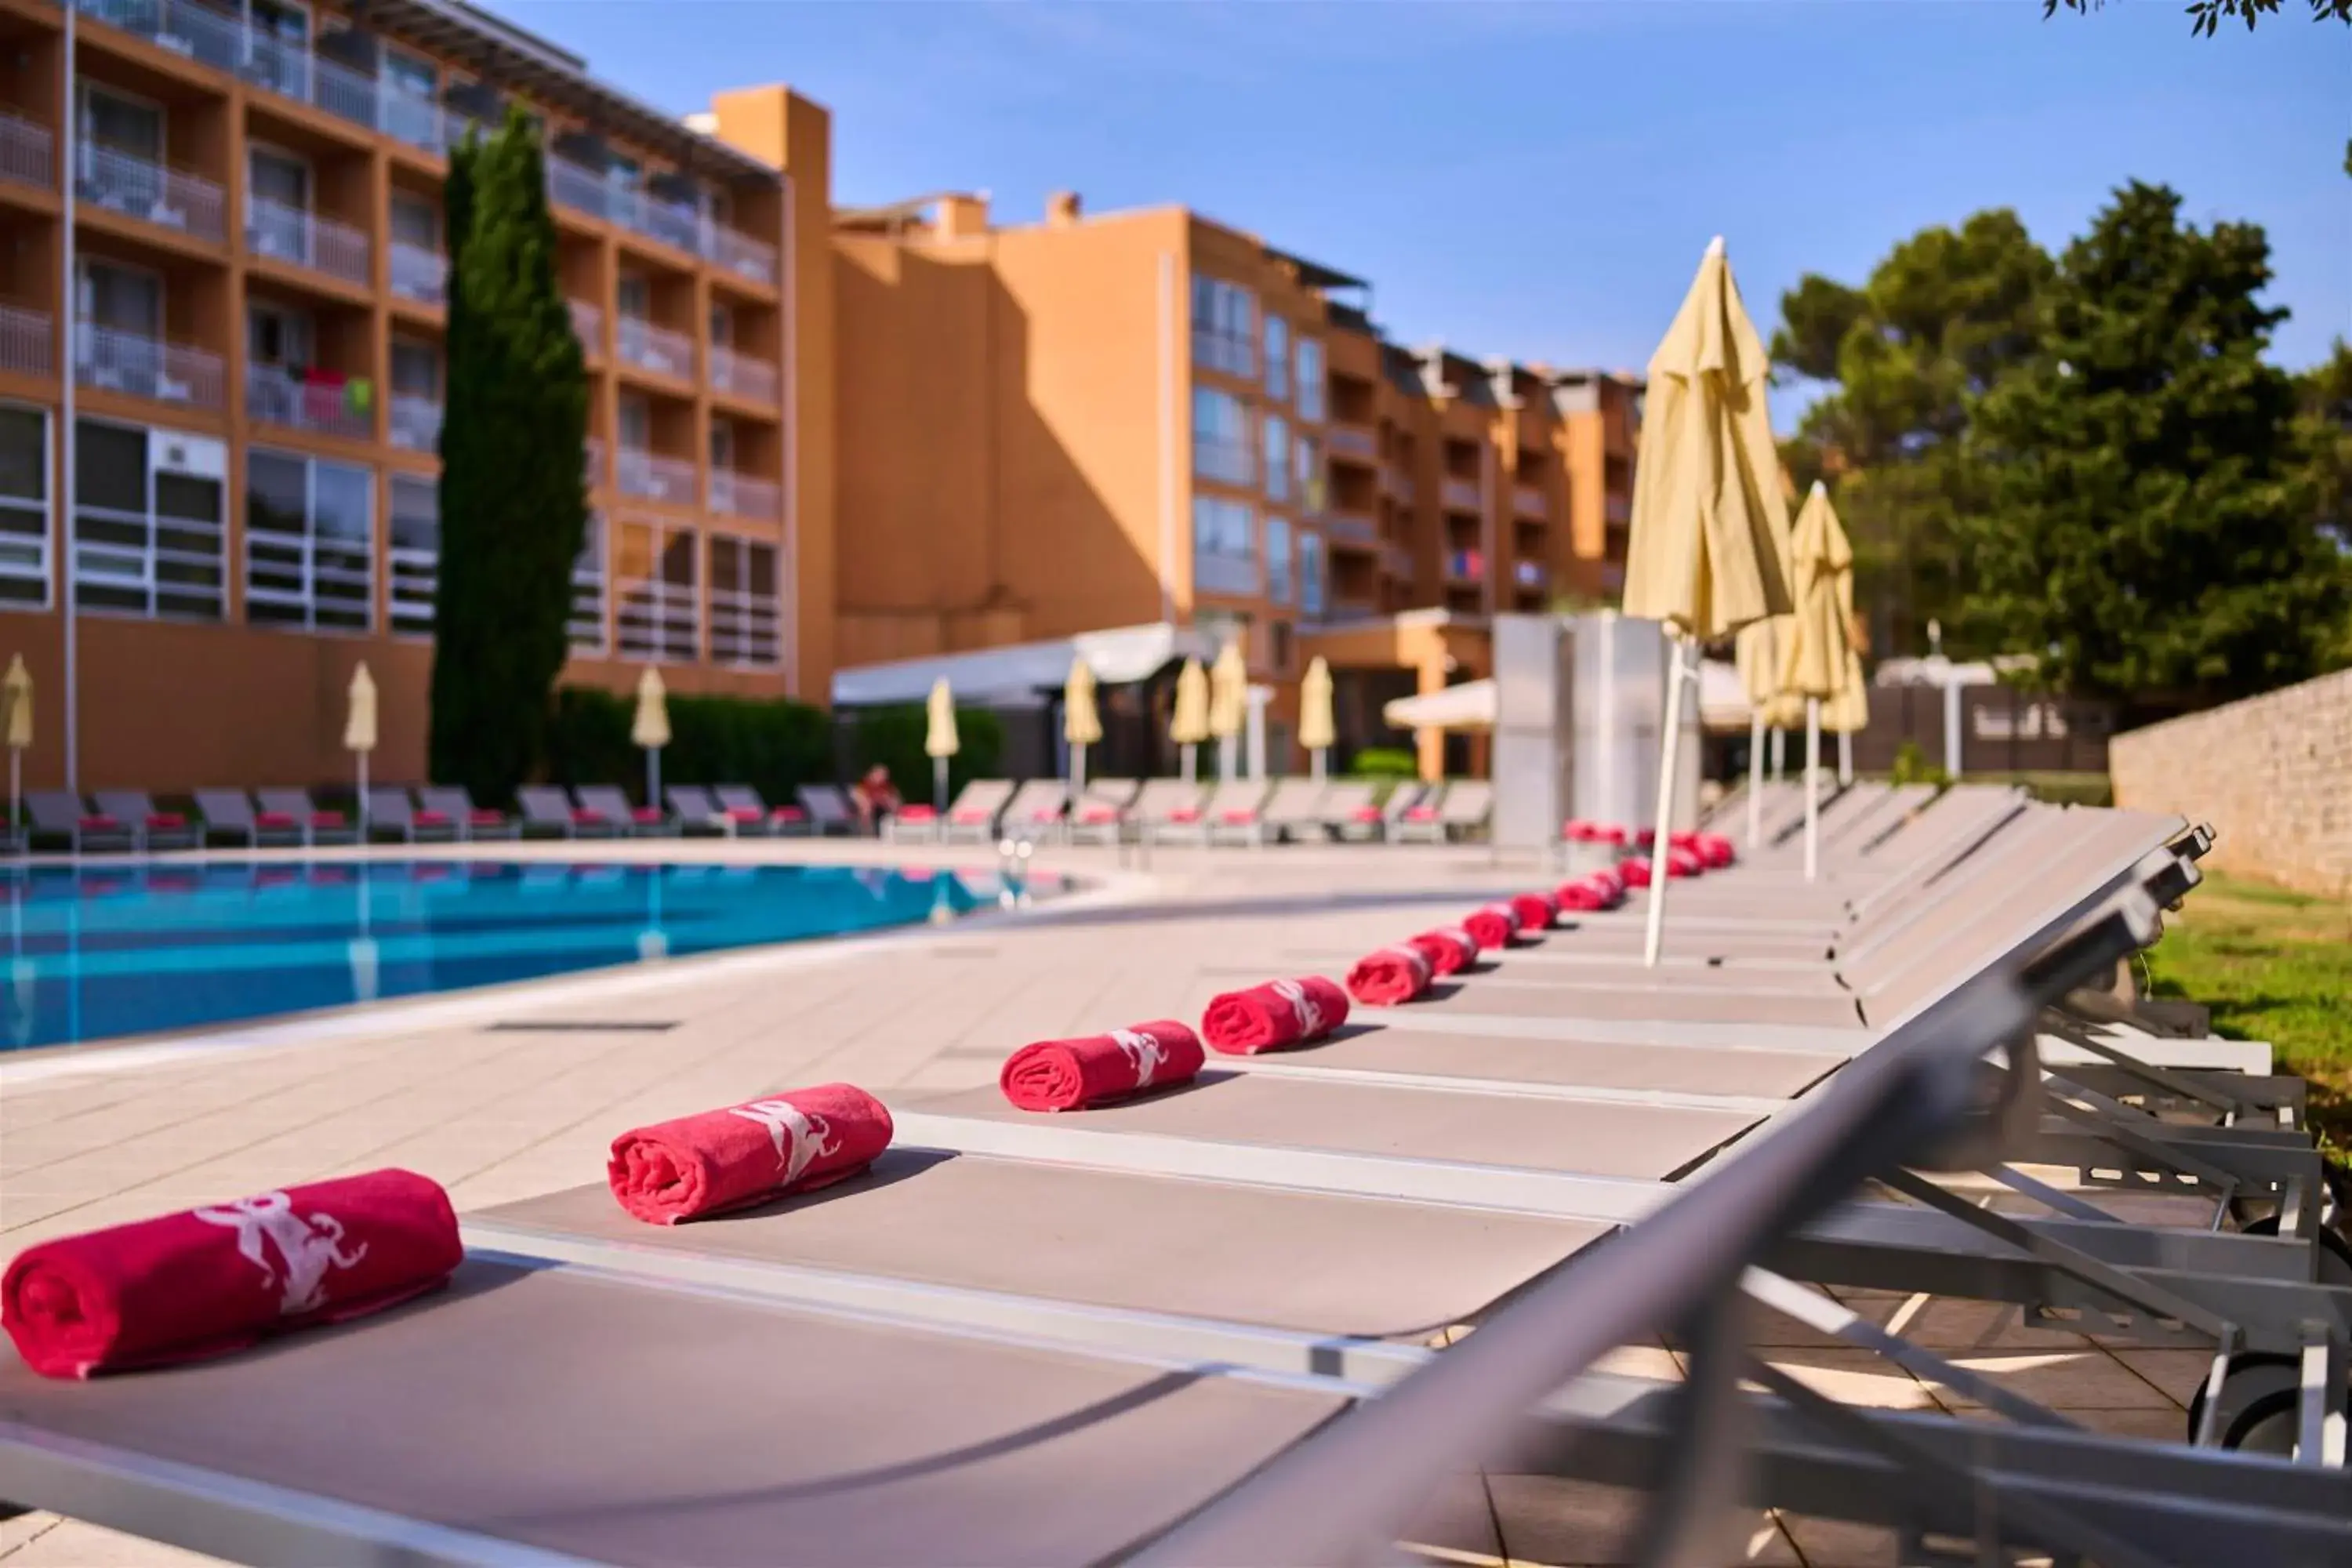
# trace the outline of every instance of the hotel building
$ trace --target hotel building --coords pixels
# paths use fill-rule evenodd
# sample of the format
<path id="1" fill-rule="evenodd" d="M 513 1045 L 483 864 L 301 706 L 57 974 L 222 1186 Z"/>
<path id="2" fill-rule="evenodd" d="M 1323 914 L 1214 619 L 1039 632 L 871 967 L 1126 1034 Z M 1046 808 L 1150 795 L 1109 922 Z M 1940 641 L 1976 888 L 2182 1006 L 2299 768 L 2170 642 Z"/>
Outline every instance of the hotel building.
<path id="1" fill-rule="evenodd" d="M 26 657 L 38 691 L 28 783 L 63 782 L 68 602 L 71 600 L 79 781 L 164 789 L 341 777 L 344 689 L 362 658 L 383 690 L 380 778 L 422 778 L 438 532 L 436 485 L 446 285 L 440 192 L 448 149 L 519 101 L 544 125 L 562 279 L 591 370 L 590 539 L 574 569 L 572 680 L 624 688 L 656 661 L 675 690 L 826 696 L 833 656 L 827 116 L 778 88 L 729 95 L 690 127 L 589 78 L 580 59 L 456 0 L 373 0 L 352 12 L 272 1 L 0 0 L 0 641 Z M 71 451 L 72 518 L 60 519 Z"/>

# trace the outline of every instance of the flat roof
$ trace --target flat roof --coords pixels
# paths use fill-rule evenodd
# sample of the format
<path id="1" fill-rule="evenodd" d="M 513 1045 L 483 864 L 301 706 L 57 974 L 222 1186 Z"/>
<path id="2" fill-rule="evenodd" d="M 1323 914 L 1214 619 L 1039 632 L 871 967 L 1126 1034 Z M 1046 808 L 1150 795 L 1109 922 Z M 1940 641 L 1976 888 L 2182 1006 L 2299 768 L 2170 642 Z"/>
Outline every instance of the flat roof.
<path id="1" fill-rule="evenodd" d="M 1284 262 L 1297 269 L 1303 283 L 1319 289 L 1368 289 L 1371 286 L 1368 280 L 1273 247 L 1263 247 L 1264 254 L 1269 258 Z"/>

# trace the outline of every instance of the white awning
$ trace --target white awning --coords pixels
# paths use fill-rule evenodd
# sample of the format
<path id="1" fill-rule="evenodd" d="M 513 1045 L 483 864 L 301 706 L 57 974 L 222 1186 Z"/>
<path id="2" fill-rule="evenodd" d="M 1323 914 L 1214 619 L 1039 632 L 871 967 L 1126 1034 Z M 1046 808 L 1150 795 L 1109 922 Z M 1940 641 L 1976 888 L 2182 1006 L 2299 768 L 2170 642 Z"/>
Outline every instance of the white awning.
<path id="1" fill-rule="evenodd" d="M 1487 679 L 1454 685 L 1433 692 L 1392 700 L 1383 705 L 1382 717 L 1389 726 L 1402 730 L 1490 731 L 1496 716 L 1496 695 L 1495 680 Z"/>
<path id="2" fill-rule="evenodd" d="M 1014 706 L 1035 705 L 1043 694 L 1061 689 L 1075 657 L 1082 654 L 1102 685 L 1120 685 L 1144 679 L 1183 657 L 1213 658 L 1216 651 L 1203 634 L 1164 623 L 1085 633 L 1076 637 L 924 658 L 866 665 L 835 670 L 831 696 L 835 706 L 856 707 L 923 702 L 936 680 L 947 679 L 958 702 Z"/>

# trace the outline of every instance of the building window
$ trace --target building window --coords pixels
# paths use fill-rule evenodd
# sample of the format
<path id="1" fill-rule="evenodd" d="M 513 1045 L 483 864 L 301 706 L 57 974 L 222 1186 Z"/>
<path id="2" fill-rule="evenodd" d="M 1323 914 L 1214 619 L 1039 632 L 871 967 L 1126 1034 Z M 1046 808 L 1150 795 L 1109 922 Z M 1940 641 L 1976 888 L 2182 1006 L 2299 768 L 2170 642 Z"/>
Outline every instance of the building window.
<path id="1" fill-rule="evenodd" d="M 1318 340 L 1301 337 L 1297 343 L 1297 409 L 1300 419 L 1319 422 L 1326 418 L 1326 374 L 1323 347 Z"/>
<path id="2" fill-rule="evenodd" d="M 1255 596 L 1260 590 L 1260 573 L 1254 510 L 1246 503 L 1196 494 L 1193 504 L 1195 590 L 1234 596 Z"/>
<path id="3" fill-rule="evenodd" d="M 1280 319 L 1269 316 L 1265 322 L 1265 386 L 1268 395 L 1277 402 L 1286 403 L 1289 401 L 1291 364 L 1287 324 Z"/>
<path id="4" fill-rule="evenodd" d="M 589 513 L 582 549 L 572 572 L 572 604 L 568 633 L 573 648 L 601 655 L 606 647 L 604 523 L 600 514 Z"/>
<path id="5" fill-rule="evenodd" d="M 1293 585 L 1291 533 L 1288 523 L 1284 519 L 1269 518 L 1265 524 L 1266 597 L 1276 604 L 1287 604 L 1291 601 Z"/>
<path id="6" fill-rule="evenodd" d="M 226 614 L 224 547 L 226 456 L 222 443 L 204 437 L 81 420 L 76 427 L 75 598 L 79 608 L 151 617 L 220 621 Z"/>
<path id="7" fill-rule="evenodd" d="M 438 208 L 427 199 L 396 189 L 390 199 L 390 231 L 392 239 L 425 250 L 438 252 L 440 248 Z"/>
<path id="8" fill-rule="evenodd" d="M 712 662 L 724 665 L 773 667 L 781 662 L 780 612 L 776 548 L 772 544 L 722 535 L 710 536 L 710 655 Z"/>
<path id="9" fill-rule="evenodd" d="M 1288 423 L 1282 416 L 1268 415 L 1263 422 L 1263 450 L 1265 455 L 1265 491 L 1269 500 L 1286 502 L 1291 493 L 1292 465 L 1284 460 L 1291 447 Z"/>
<path id="10" fill-rule="evenodd" d="M 1295 438 L 1293 448 L 1296 484 L 1302 511 L 1309 515 L 1321 515 L 1326 506 L 1325 474 L 1319 445 L 1314 438 L 1301 434 Z"/>
<path id="11" fill-rule="evenodd" d="M 1192 279 L 1192 310 L 1193 357 L 1196 363 L 1239 378 L 1255 374 L 1255 300 L 1248 289 L 1223 280 L 1196 274 Z"/>
<path id="12" fill-rule="evenodd" d="M 0 405 L 0 608 L 40 609 L 49 605 L 49 427 L 46 410 Z"/>
<path id="13" fill-rule="evenodd" d="M 294 454 L 249 448 L 247 473 L 246 573 L 247 619 L 251 624 L 281 626 L 309 630 L 367 630 L 373 625 L 373 471 L 366 468 L 303 458 Z"/>
<path id="14" fill-rule="evenodd" d="M 615 530 L 612 574 L 617 616 L 617 650 L 622 658 L 655 662 L 692 662 L 699 653 L 699 624 L 696 536 L 691 530 L 629 521 Z"/>
<path id="15" fill-rule="evenodd" d="M 389 621 L 395 634 L 428 635 L 433 631 L 437 582 L 439 531 L 436 481 L 420 476 L 395 474 L 390 481 L 389 553 L 388 563 Z"/>
<path id="16" fill-rule="evenodd" d="M 1299 605 L 1302 615 L 1310 621 L 1321 617 L 1326 607 L 1326 560 L 1322 536 L 1312 532 L 1302 532 L 1297 538 Z"/>
<path id="17" fill-rule="evenodd" d="M 1271 671 L 1277 675 L 1286 675 L 1293 664 L 1293 628 L 1289 621 L 1277 619 L 1269 623 L 1269 659 Z"/>
<path id="18" fill-rule="evenodd" d="M 1247 409 L 1241 400 L 1227 393 L 1212 388 L 1196 386 L 1193 393 L 1193 443 L 1196 477 L 1238 486 L 1253 485 L 1255 470 Z"/>

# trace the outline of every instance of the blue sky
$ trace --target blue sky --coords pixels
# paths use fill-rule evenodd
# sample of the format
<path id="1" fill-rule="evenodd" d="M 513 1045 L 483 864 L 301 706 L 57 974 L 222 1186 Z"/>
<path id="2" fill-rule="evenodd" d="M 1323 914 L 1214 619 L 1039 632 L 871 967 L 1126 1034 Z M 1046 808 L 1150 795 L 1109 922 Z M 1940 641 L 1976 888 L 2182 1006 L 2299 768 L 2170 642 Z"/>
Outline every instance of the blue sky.
<path id="1" fill-rule="evenodd" d="M 1708 237 L 1723 232 L 1749 306 L 1769 332 L 1780 291 L 1807 269 L 1857 281 L 1898 237 L 1989 205 L 2011 205 L 2053 250 L 2127 177 L 2171 184 L 2192 221 L 2259 220 L 2273 241 L 2273 301 L 2292 308 L 2275 357 L 2301 366 L 2352 329 L 2352 182 L 2342 167 L 2352 122 L 2352 28 L 2312 24 L 2297 0 L 2253 33 L 2190 37 L 2179 0 L 2113 0 L 2102 13 L 2042 21 L 2038 0 L 1258 0 L 1255 3 L 935 4 L 906 0 L 488 0 L 492 8 L 587 57 L 594 71 L 656 105 L 684 114 L 722 88 L 783 79 L 835 111 L 835 201 L 856 205 L 944 188 L 986 188 L 1006 219 L 1034 218 L 1049 189 L 1076 188 L 1092 209 L 1179 202 L 1374 282 L 1374 312 L 1397 338 L 1567 364 L 1639 366 L 1666 323 Z"/>

